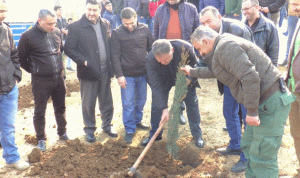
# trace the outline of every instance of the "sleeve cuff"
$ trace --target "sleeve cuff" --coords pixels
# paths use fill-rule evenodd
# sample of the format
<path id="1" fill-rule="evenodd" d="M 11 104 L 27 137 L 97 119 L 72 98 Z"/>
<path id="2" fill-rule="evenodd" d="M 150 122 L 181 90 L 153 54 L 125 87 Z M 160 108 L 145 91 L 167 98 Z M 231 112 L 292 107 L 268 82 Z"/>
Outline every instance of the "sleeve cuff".
<path id="1" fill-rule="evenodd" d="M 258 111 L 257 110 L 253 110 L 247 109 L 247 115 L 250 116 L 254 117 L 258 116 Z"/>

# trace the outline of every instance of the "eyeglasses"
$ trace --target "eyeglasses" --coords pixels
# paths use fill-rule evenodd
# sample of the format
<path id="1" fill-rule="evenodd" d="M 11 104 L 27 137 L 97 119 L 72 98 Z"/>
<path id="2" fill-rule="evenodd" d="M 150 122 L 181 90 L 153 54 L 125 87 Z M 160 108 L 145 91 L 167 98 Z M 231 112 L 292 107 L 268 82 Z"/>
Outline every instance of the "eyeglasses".
<path id="1" fill-rule="evenodd" d="M 252 6 L 247 8 L 241 9 L 242 13 L 243 12 L 247 11 L 253 7 L 255 6 Z"/>

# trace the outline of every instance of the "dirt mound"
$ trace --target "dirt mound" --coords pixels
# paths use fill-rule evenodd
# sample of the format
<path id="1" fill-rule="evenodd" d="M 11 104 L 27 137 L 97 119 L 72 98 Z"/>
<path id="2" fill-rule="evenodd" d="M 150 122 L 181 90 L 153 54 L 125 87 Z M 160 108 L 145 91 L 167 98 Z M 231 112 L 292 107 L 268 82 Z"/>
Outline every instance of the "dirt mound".
<path id="1" fill-rule="evenodd" d="M 42 152 L 37 148 L 34 148 L 30 154 L 28 156 L 28 161 L 31 163 L 36 163 L 40 161 L 42 156 Z"/>
<path id="2" fill-rule="evenodd" d="M 89 146 L 81 143 L 78 138 L 72 141 L 68 141 L 66 146 L 61 146 L 54 148 L 51 152 L 45 153 L 42 157 L 42 161 L 34 166 L 31 170 L 28 176 L 38 175 L 42 177 L 110 177 L 111 175 L 124 177 L 127 172 L 126 169 L 132 166 L 142 151 L 144 147 L 129 147 L 124 142 L 119 140 L 115 141 L 111 141 L 111 140 L 104 144 L 99 143 Z M 140 166 L 139 169 L 143 177 L 170 177 L 167 175 L 184 175 L 192 169 L 190 166 L 183 166 L 181 161 L 171 159 L 166 151 L 166 144 L 162 142 L 161 144 L 155 144 L 153 147 L 145 157 Z M 120 173 L 122 174 L 115 174 Z"/>
<path id="3" fill-rule="evenodd" d="M 19 110 L 23 110 L 30 107 L 34 106 L 34 102 L 33 98 L 32 89 L 31 85 L 24 85 L 20 87 L 19 86 L 19 91 L 18 106 Z"/>
<path id="4" fill-rule="evenodd" d="M 132 166 L 145 147 L 133 147 L 129 146 L 122 140 L 110 140 L 104 144 L 96 143 L 92 145 L 88 145 L 81 143 L 79 139 L 76 139 L 71 141 L 67 141 L 67 145 L 55 147 L 50 151 L 43 154 L 40 162 L 35 164 L 27 176 L 32 176 L 37 175 L 44 178 L 51 177 L 103 177 L 120 178 L 127 177 L 128 169 Z M 172 159 L 166 150 L 166 142 L 161 141 L 155 143 L 146 155 L 138 168 L 138 172 L 144 178 L 156 178 L 191 177 L 227 177 L 221 165 L 225 162 L 214 154 L 207 155 L 189 147 L 182 149 L 180 153 L 183 158 L 185 153 L 187 158 L 184 161 Z M 195 169 L 183 162 L 188 160 L 188 164 L 193 163 L 196 168 Z"/>
<path id="5" fill-rule="evenodd" d="M 19 91 L 18 106 L 19 110 L 23 110 L 27 108 L 33 107 L 34 105 L 34 100 L 32 90 L 32 86 L 30 85 L 24 85 L 20 87 L 19 86 Z M 79 92 L 80 90 L 80 85 L 78 80 L 77 79 L 73 79 L 71 80 L 66 80 L 66 90 L 67 88 L 66 95 L 68 97 L 70 97 L 72 92 Z M 52 101 L 49 98 L 48 103 Z"/>
<path id="6" fill-rule="evenodd" d="M 24 140 L 25 138 L 25 142 L 29 144 L 37 146 L 36 145 L 38 144 L 38 140 L 37 140 L 36 136 L 29 135 L 25 135 Z"/>

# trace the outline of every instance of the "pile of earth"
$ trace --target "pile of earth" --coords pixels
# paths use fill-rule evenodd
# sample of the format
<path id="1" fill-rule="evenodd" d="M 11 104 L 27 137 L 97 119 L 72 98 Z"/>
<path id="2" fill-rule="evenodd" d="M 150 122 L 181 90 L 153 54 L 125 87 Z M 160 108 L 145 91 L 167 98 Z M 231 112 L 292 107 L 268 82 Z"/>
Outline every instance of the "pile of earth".
<path id="1" fill-rule="evenodd" d="M 34 165 L 26 176 L 37 176 L 45 178 L 56 177 L 79 177 L 83 178 L 88 177 L 102 177 L 120 178 L 127 177 L 128 169 L 132 166 L 145 147 L 132 147 L 128 145 L 122 140 L 110 140 L 103 144 L 102 143 L 88 144 L 81 143 L 79 139 L 74 139 L 76 140 L 67 141 L 66 145 L 53 147 L 52 150 L 41 154 L 35 149 L 33 151 L 29 160 L 41 160 L 37 163 L 31 163 Z M 191 177 L 227 177 L 222 166 L 220 166 L 224 161 L 214 154 L 204 154 L 198 148 L 189 146 L 180 146 L 181 150 L 179 154 L 181 159 L 172 159 L 166 149 L 166 142 L 161 141 L 159 142 L 155 142 L 146 155 L 138 168 L 139 173 L 144 178 L 156 178 Z"/>
<path id="2" fill-rule="evenodd" d="M 32 90 L 32 86 L 30 85 L 24 85 L 19 87 L 19 91 L 18 106 L 19 110 L 23 111 L 27 108 L 33 107 L 34 105 L 33 95 Z M 80 85 L 78 80 L 66 80 L 66 97 L 70 97 L 72 92 L 79 92 L 80 88 Z M 49 98 L 48 103 L 52 101 Z"/>

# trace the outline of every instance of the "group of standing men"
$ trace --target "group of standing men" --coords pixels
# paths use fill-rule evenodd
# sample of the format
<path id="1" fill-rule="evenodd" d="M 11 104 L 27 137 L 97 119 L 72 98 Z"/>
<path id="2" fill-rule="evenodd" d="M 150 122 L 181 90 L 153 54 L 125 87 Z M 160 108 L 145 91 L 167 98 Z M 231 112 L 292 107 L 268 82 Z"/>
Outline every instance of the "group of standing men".
<path id="1" fill-rule="evenodd" d="M 197 147 L 201 148 L 205 145 L 200 127 L 200 115 L 196 90 L 199 85 L 195 78 L 217 78 L 221 83 L 220 91 L 224 91 L 224 115 L 231 140 L 228 147 L 216 150 L 223 155 L 241 154 L 240 161 L 232 167 L 232 172 L 241 172 L 247 170 L 246 177 L 278 177 L 277 153 L 280 146 L 285 122 L 290 108 L 290 104 L 295 100 L 280 78 L 277 67 L 279 39 L 275 25 L 261 14 L 258 0 L 242 0 L 242 11 L 246 18 L 246 23 L 235 20 L 223 18 L 218 9 L 209 6 L 202 9 L 199 17 L 196 7 L 182 0 L 168 0 L 158 7 L 154 21 L 154 29 L 153 36 L 147 26 L 138 22 L 138 16 L 133 8 L 124 8 L 119 15 L 123 24 L 111 32 L 110 25 L 108 21 L 100 17 L 101 5 L 95 0 L 86 0 L 86 12 L 79 20 L 68 27 L 67 35 L 64 48 L 60 30 L 54 27 L 57 22 L 55 14 L 45 9 L 41 10 L 36 25 L 21 36 L 18 48 L 21 67 L 32 74 L 32 88 L 35 103 L 34 124 L 38 141 L 38 147 L 42 150 L 46 150 L 45 119 L 45 112 L 48 98 L 52 97 L 59 138 L 63 140 L 69 140 L 66 133 L 65 104 L 65 85 L 63 73 L 62 50 L 77 64 L 77 73 L 80 83 L 80 89 L 82 104 L 82 111 L 87 142 L 95 142 L 96 121 L 95 116 L 95 105 L 98 98 L 100 108 L 103 131 L 114 138 L 118 136 L 111 124 L 114 110 L 110 82 L 115 73 L 120 86 L 123 110 L 123 121 L 126 133 L 124 138 L 127 143 L 131 144 L 136 128 L 146 129 L 150 128 L 142 122 L 143 110 L 146 100 L 147 82 L 152 89 L 151 128 L 149 137 L 143 140 L 141 145 L 146 146 L 162 121 L 169 119 L 168 106 L 168 97 L 171 87 L 175 85 L 177 69 L 181 60 L 182 46 L 189 52 L 189 65 L 181 69 L 187 74 L 193 77 L 192 82 L 188 87 L 188 92 L 184 102 L 186 106 L 190 129 Z M 17 81 L 21 79 L 18 61 L 11 57 L 11 63 L 15 65 L 11 77 Z M 25 169 L 29 165 L 23 162 L 7 160 L 7 164 L 19 169 Z M 246 128 L 242 137 L 238 112 L 240 107 Z M 5 151 L 7 148 L 4 135 L 5 129 L 1 128 L 1 141 Z M 13 92 L 11 84 L 1 88 L 5 94 Z M 297 83 L 290 81 L 292 91 L 297 90 Z M 11 56 L 17 56 L 12 54 L 16 49 L 11 39 Z M 162 140 L 162 133 L 155 139 Z M 181 118 L 180 123 L 185 124 L 185 119 Z M 291 134 L 296 138 L 297 132 Z M 296 80 L 297 76 L 290 73 Z M 194 48 L 200 53 L 195 53 Z M 202 62 L 199 64 L 199 56 Z"/>

